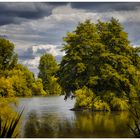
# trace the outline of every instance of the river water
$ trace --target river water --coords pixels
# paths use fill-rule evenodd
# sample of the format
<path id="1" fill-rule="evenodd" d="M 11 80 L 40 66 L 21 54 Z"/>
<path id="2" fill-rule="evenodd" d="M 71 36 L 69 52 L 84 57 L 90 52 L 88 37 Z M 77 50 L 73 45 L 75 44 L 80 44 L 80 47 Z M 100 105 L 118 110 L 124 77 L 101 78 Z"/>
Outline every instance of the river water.
<path id="1" fill-rule="evenodd" d="M 42 97 L 24 98 L 20 98 L 19 101 L 18 109 L 20 110 L 23 106 L 25 107 L 24 112 L 22 119 L 21 125 L 20 134 L 22 138 L 100 138 L 108 137 L 115 138 L 132 137 L 132 135 L 127 125 L 127 124 L 131 122 L 130 117 L 128 112 L 111 112 L 113 113 L 105 112 L 75 112 L 70 110 L 74 105 L 74 100 L 69 99 L 66 101 L 64 101 L 64 96 L 51 96 L 49 97 Z"/>

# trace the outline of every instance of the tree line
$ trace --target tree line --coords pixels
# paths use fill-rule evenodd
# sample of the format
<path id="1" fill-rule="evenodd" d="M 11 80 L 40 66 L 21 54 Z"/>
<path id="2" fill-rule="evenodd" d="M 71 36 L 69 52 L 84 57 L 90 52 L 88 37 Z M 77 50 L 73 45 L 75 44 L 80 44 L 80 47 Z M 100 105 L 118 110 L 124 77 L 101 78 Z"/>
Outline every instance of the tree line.
<path id="1" fill-rule="evenodd" d="M 55 77 L 55 73 L 58 68 L 58 64 L 57 64 L 55 59 L 54 58 L 51 54 L 45 54 L 41 57 L 40 61 L 39 70 L 40 70 L 38 78 L 35 78 L 34 74 L 26 67 L 19 63 L 18 62 L 18 56 L 14 51 L 14 44 L 12 43 L 8 40 L 1 38 L 0 41 L 0 96 L 3 97 L 10 97 L 31 96 L 43 95 L 44 96 L 50 94 L 57 94 L 61 92 L 61 89 L 58 83 L 57 82 L 57 78 Z"/>

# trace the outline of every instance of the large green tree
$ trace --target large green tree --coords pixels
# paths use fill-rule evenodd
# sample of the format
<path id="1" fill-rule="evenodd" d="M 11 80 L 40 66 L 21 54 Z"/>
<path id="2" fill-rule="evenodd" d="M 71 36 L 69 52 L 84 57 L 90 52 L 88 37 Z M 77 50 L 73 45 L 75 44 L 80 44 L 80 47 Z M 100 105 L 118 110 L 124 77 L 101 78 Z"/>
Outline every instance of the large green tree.
<path id="1" fill-rule="evenodd" d="M 76 90 L 77 89 L 82 88 L 83 86 L 88 84 L 89 76 L 93 75 L 92 74 L 96 75 L 92 72 L 98 67 L 95 67 L 95 63 L 97 62 L 98 56 L 99 53 L 104 51 L 105 49 L 103 45 L 98 41 L 100 38 L 97 32 L 96 26 L 88 20 L 84 22 L 86 23 L 79 23 L 79 24 L 75 31 L 72 32 L 67 34 L 67 37 L 64 38 L 65 43 L 66 42 L 63 48 L 63 52 L 64 50 L 66 54 L 62 59 L 62 61 L 60 65 L 60 69 L 59 73 L 60 77 L 60 83 L 65 91 L 67 92 Z M 97 61 L 92 61 L 91 59 L 95 59 Z"/>
<path id="2" fill-rule="evenodd" d="M 133 97 L 137 97 L 137 91 L 139 76 L 139 66 L 138 64 L 139 56 L 135 49 L 130 45 L 127 34 L 118 20 L 112 18 L 110 21 L 104 22 L 99 21 L 95 24 L 88 20 L 83 23 L 79 23 L 76 29 L 72 32 L 67 34 L 67 35 L 64 39 L 65 43 L 63 49 L 66 54 L 62 59 L 60 66 L 59 75 L 60 79 L 59 82 L 65 92 L 75 91 L 81 89 L 85 86 L 92 90 L 95 94 L 97 96 L 104 100 L 107 100 L 107 102 L 112 102 L 107 99 L 112 93 L 118 98 L 129 100 Z M 118 99 L 114 101 L 119 101 Z"/>
<path id="3" fill-rule="evenodd" d="M 42 79 L 43 85 L 44 90 L 48 93 L 51 94 L 60 94 L 61 92 L 61 88 L 57 81 L 56 72 L 58 71 L 58 67 L 59 68 L 57 63 L 55 59 L 52 54 L 46 54 L 48 53 L 44 54 L 45 55 L 41 56 L 39 66 L 39 73 L 38 77 Z"/>

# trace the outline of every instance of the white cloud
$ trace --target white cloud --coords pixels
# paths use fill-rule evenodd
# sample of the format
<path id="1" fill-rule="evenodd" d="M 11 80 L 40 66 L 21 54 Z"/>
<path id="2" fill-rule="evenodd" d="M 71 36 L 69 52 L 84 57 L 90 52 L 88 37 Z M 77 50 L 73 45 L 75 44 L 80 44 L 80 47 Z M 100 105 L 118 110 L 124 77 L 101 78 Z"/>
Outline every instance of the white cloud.
<path id="1" fill-rule="evenodd" d="M 140 47 L 140 45 L 132 45 L 134 48 L 139 47 Z"/>
<path id="2" fill-rule="evenodd" d="M 58 55 L 58 53 L 56 49 L 57 46 L 55 45 L 48 44 L 46 45 L 36 45 L 31 47 L 32 51 L 33 51 L 33 55 L 42 54 L 48 52 L 46 53 L 50 53 L 54 56 Z"/>
<path id="3" fill-rule="evenodd" d="M 62 52 L 58 49 L 60 49 L 59 46 L 60 45 L 45 44 L 41 45 L 43 44 L 39 45 L 35 45 L 25 50 L 20 57 L 20 58 L 19 62 L 26 66 L 28 66 L 29 69 L 37 69 L 37 68 L 39 64 L 40 57 L 45 53 L 49 53 L 53 55 L 54 57 L 58 58 L 63 56 L 64 54 L 64 52 Z"/>
<path id="4" fill-rule="evenodd" d="M 38 56 L 33 59 L 30 59 L 22 61 L 22 64 L 29 67 L 30 68 L 37 68 L 39 63 L 40 57 Z"/>

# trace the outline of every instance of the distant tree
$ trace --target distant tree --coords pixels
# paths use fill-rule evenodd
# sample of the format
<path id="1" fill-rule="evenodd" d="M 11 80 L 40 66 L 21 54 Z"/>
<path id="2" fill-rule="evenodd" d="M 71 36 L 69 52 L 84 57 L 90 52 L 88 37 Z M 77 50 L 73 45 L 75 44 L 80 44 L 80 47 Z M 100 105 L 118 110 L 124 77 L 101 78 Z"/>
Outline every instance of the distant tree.
<path id="1" fill-rule="evenodd" d="M 59 68 L 57 63 L 54 57 L 50 54 L 45 54 L 40 58 L 39 69 L 39 73 L 38 77 L 42 79 L 43 85 L 44 90 L 48 93 L 51 94 L 56 94 L 57 92 L 57 95 L 60 91 L 58 87 L 59 87 L 58 82 L 57 84 L 56 76 L 55 76 L 58 69 Z"/>

